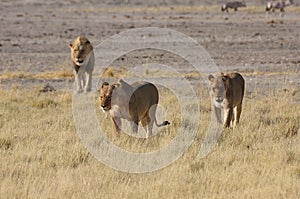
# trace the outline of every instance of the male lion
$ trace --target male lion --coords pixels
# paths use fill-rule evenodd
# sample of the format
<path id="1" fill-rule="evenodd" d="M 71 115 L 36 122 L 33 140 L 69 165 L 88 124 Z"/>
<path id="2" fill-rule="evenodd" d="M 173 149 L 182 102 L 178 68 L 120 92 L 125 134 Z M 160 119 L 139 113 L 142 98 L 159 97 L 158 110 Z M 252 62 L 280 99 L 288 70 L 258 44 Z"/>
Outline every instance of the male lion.
<path id="1" fill-rule="evenodd" d="M 102 110 L 110 113 L 112 120 L 117 136 L 119 136 L 121 128 L 121 118 L 131 121 L 131 128 L 134 134 L 138 132 L 138 126 L 139 120 L 147 133 L 147 137 L 151 136 L 154 121 L 157 127 L 164 126 L 170 124 L 168 121 L 165 121 L 161 124 L 157 124 L 156 115 L 156 107 L 158 103 L 159 97 L 158 91 L 156 87 L 152 83 L 146 82 L 136 82 L 131 85 L 127 83 L 121 79 L 116 83 L 110 85 L 106 82 L 103 83 L 100 89 L 100 102 Z"/>
<path id="2" fill-rule="evenodd" d="M 214 77 L 213 75 L 209 75 L 208 79 L 210 83 L 210 88 L 211 86 L 210 92 L 212 103 L 212 108 L 214 111 L 218 122 L 222 124 L 221 115 L 221 109 L 224 109 L 224 116 L 223 127 L 226 128 L 230 126 L 235 127 L 239 121 L 242 109 L 242 103 L 244 95 L 245 86 L 245 82 L 242 76 L 238 73 L 234 72 L 235 73 L 226 74 L 222 73 Z"/>
<path id="3" fill-rule="evenodd" d="M 87 92 L 91 91 L 92 85 L 92 74 L 94 66 L 94 56 L 93 47 L 88 39 L 84 36 L 78 36 L 69 46 L 71 50 L 71 57 L 74 69 L 76 88 L 76 92 L 78 92 L 79 93 L 83 91 Z"/>

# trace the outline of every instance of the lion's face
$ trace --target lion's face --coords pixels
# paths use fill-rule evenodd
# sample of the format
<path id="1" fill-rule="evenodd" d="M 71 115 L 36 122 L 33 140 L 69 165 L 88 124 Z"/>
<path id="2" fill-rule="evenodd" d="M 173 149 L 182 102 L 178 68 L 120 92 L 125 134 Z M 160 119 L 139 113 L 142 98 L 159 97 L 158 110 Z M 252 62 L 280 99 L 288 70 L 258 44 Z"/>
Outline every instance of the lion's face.
<path id="1" fill-rule="evenodd" d="M 228 79 L 229 78 L 225 75 L 221 74 L 222 75 L 218 76 L 215 77 L 211 75 L 208 77 L 211 89 L 210 88 L 210 92 L 211 98 L 216 107 L 221 107 L 225 98 L 226 98 L 226 82 Z"/>
<path id="2" fill-rule="evenodd" d="M 114 85 L 110 85 L 106 82 L 104 82 L 101 87 L 100 90 L 100 105 L 103 111 L 109 111 L 111 108 L 111 103 L 112 99 L 113 91 L 115 87 Z"/>
<path id="3" fill-rule="evenodd" d="M 103 111 L 108 111 L 112 109 L 112 106 L 118 106 L 127 109 L 133 92 L 131 89 L 131 86 L 122 80 L 122 79 L 117 82 L 110 85 L 109 83 L 105 82 L 102 85 L 99 90 L 100 90 L 100 105 Z"/>
<path id="4" fill-rule="evenodd" d="M 73 62 L 79 67 L 83 65 L 85 60 L 89 60 L 87 59 L 89 55 L 93 48 L 91 44 L 88 39 L 84 36 L 80 36 L 76 38 L 73 43 L 72 42 L 69 46 L 71 50 L 71 57 Z"/>

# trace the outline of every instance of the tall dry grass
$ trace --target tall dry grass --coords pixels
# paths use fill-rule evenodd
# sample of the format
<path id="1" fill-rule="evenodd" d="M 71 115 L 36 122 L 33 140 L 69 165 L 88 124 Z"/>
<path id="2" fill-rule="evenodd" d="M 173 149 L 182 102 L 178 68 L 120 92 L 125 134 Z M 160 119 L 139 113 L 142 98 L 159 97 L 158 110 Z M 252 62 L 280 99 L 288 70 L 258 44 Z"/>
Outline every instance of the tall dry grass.
<path id="1" fill-rule="evenodd" d="M 77 135 L 73 121 L 72 110 L 72 93 L 59 91 L 46 93 L 39 93 L 37 89 L 11 90 L 0 90 L 0 196 L 6 198 L 72 198 L 219 198 L 300 198 L 300 123 L 299 89 L 271 92 L 265 96 L 258 96 L 246 97 L 240 125 L 235 130 L 229 129 L 225 130 L 218 144 L 206 158 L 200 160 L 197 156 L 208 126 L 210 117 L 210 104 L 207 91 L 201 90 L 202 96 L 199 103 L 201 113 L 200 124 L 196 138 L 192 145 L 184 155 L 169 166 L 158 171 L 144 174 L 132 174 L 116 171 L 104 165 L 93 158 L 85 148 Z M 161 89 L 161 105 L 166 108 L 167 118 L 171 121 L 171 126 L 165 128 L 155 137 L 148 140 L 138 139 L 122 134 L 119 140 L 114 142 L 118 145 L 131 151 L 140 152 L 155 150 L 168 143 L 176 133 L 176 128 L 182 124 L 178 116 L 179 112 L 176 108 L 177 98 L 167 90 Z M 114 135 L 111 131 L 110 119 L 97 109 L 97 114 L 103 125 L 107 130 L 108 137 L 113 140 Z"/>

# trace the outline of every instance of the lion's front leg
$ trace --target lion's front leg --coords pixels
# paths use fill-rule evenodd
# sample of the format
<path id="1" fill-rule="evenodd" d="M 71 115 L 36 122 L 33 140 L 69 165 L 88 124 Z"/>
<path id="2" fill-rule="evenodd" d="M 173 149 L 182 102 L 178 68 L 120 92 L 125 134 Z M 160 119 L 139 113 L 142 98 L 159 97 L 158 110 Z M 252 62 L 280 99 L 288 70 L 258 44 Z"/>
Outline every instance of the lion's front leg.
<path id="1" fill-rule="evenodd" d="M 75 75 L 76 92 L 79 93 L 81 93 L 83 91 L 82 86 L 82 82 L 80 81 L 82 81 L 77 72 Z"/>
<path id="2" fill-rule="evenodd" d="M 84 74 L 83 76 L 81 73 L 81 85 L 82 89 L 85 89 L 86 82 L 86 78 Z"/>
<path id="3" fill-rule="evenodd" d="M 230 108 L 226 108 L 224 111 L 224 128 L 226 128 L 230 127 L 231 120 L 232 120 L 233 109 L 232 107 Z"/>
<path id="4" fill-rule="evenodd" d="M 92 73 L 86 73 L 86 80 L 85 84 L 86 82 L 85 88 L 85 92 L 90 92 L 92 87 Z"/>
<path id="5" fill-rule="evenodd" d="M 115 132 L 117 137 L 121 136 L 120 135 L 121 127 L 121 119 L 117 117 L 112 117 L 112 121 Z"/>
<path id="6" fill-rule="evenodd" d="M 94 62 L 95 62 L 94 58 L 94 54 L 93 50 L 90 54 L 89 62 L 88 63 L 86 67 L 85 78 L 86 76 L 85 92 L 90 92 L 92 88 L 92 75 L 94 67 Z"/>
<path id="7" fill-rule="evenodd" d="M 213 107 L 217 121 L 218 123 L 222 124 L 223 122 L 221 118 L 221 108 L 220 108 L 213 106 Z"/>

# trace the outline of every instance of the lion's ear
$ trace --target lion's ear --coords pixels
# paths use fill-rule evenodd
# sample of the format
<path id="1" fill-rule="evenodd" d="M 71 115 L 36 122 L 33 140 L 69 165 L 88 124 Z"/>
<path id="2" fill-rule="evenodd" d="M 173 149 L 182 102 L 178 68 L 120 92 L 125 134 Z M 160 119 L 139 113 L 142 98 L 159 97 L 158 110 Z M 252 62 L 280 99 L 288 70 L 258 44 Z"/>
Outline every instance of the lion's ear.
<path id="1" fill-rule="evenodd" d="M 90 41 L 88 40 L 87 39 L 86 44 L 90 44 Z"/>
<path id="2" fill-rule="evenodd" d="M 115 83 L 112 85 L 112 89 L 118 88 L 121 84 L 119 83 Z"/>
<path id="3" fill-rule="evenodd" d="M 208 80 L 211 82 L 215 81 L 214 80 L 214 76 L 210 74 L 208 77 Z"/>
<path id="4" fill-rule="evenodd" d="M 229 77 L 227 76 L 229 75 L 223 75 L 222 78 L 223 81 L 227 81 Z"/>
<path id="5" fill-rule="evenodd" d="M 102 86 L 100 87 L 103 88 L 105 86 L 109 86 L 109 83 L 107 82 L 103 82 Z"/>
<path id="6" fill-rule="evenodd" d="M 124 82 L 124 80 L 123 79 L 119 79 L 117 83 L 119 84 L 123 84 Z"/>
<path id="7" fill-rule="evenodd" d="M 119 79 L 116 83 L 117 86 L 126 86 L 127 84 L 123 79 Z"/>

